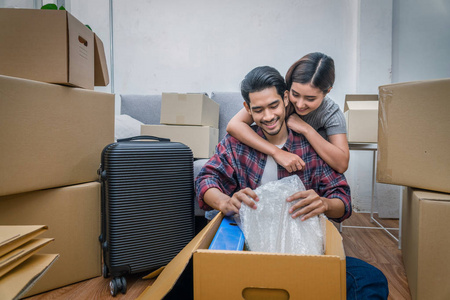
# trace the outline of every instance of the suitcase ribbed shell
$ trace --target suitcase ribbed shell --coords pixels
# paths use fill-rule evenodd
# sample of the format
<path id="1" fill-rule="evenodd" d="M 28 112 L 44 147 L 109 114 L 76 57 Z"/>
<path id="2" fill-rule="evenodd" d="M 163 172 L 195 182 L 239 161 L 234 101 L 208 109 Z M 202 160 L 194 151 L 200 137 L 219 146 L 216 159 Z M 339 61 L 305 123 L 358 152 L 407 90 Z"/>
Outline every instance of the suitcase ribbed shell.
<path id="1" fill-rule="evenodd" d="M 194 237 L 193 174 L 193 161 L 191 149 L 181 143 L 142 141 L 130 141 L 111 144 L 104 149 L 102 157 L 103 178 L 104 188 L 104 217 L 107 248 L 104 258 L 110 273 L 114 276 L 151 270 L 165 265 Z"/>

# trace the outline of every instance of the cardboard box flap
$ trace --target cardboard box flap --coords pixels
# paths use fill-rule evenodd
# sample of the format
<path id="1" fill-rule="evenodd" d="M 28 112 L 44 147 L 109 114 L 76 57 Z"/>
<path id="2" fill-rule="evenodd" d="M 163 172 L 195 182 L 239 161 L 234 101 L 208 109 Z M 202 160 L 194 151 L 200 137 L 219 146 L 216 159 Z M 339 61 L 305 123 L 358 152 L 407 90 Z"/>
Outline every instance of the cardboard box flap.
<path id="1" fill-rule="evenodd" d="M 22 226 L 14 225 L 10 226 L 6 225 L 2 225 L 0 228 L 0 257 L 32 239 L 42 233 L 48 229 L 48 227 L 44 225 L 32 225 Z"/>
<path id="2" fill-rule="evenodd" d="M 94 33 L 94 86 L 107 86 L 109 83 L 109 77 L 107 63 L 103 43 L 99 37 Z"/>
<path id="3" fill-rule="evenodd" d="M 216 231 L 220 225 L 223 216 L 220 212 L 216 217 L 205 226 L 201 232 L 197 234 L 194 238 L 165 268 L 161 273 L 153 284 L 145 289 L 137 299 L 161 299 L 170 293 L 188 265 L 195 251 L 200 248 L 204 248 L 211 243 L 212 240 Z M 193 281 L 185 284 L 193 288 Z M 190 275 L 192 279 L 192 274 L 190 274 Z"/>
<path id="4" fill-rule="evenodd" d="M 46 245 L 54 240 L 50 238 L 43 238 L 41 239 L 34 239 L 30 241 L 11 251 L 5 255 L 0 258 L 0 277 L 6 274 L 13 269 L 19 265 L 27 259 L 36 252 Z"/>
<path id="5" fill-rule="evenodd" d="M 94 89 L 94 33 L 83 24 L 69 13 L 67 13 L 68 38 L 69 46 L 69 57 L 68 61 L 69 63 L 68 82 L 73 85 L 90 89 Z"/>
<path id="6" fill-rule="evenodd" d="M 347 94 L 345 98 L 344 112 L 350 109 L 352 104 L 357 101 L 372 102 L 370 105 L 370 110 L 374 106 L 374 102 L 376 102 L 377 104 L 378 99 L 378 95 L 376 94 Z M 358 109 L 358 106 L 354 108 Z M 375 108 L 376 110 L 378 106 L 376 106 Z"/>
<path id="7" fill-rule="evenodd" d="M 0 279 L 0 299 L 20 299 L 41 277 L 56 260 L 60 256 L 57 254 L 35 254 L 18 267 L 7 274 Z"/>

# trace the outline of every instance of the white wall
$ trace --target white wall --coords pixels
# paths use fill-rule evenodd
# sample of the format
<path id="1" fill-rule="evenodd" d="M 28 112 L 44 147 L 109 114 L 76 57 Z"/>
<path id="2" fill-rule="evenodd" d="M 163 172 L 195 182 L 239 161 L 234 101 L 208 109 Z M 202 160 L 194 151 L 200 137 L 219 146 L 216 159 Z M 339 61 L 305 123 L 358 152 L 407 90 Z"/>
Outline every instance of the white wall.
<path id="1" fill-rule="evenodd" d="M 391 56 L 392 0 L 382 0 L 379 5 L 369 0 L 268 1 L 248 0 L 214 1 L 198 0 L 189 2 L 180 0 L 166 1 L 150 1 L 138 0 L 131 3 L 127 1 L 113 1 L 114 53 L 114 93 L 119 94 L 157 94 L 168 91 L 187 92 L 239 91 L 239 83 L 247 72 L 258 65 L 272 65 L 284 74 L 292 63 L 309 52 L 321 51 L 334 58 L 336 66 L 336 83 L 330 95 L 343 109 L 345 94 L 361 92 L 376 93 L 378 84 L 390 83 Z M 352 153 L 351 167 L 346 174 L 352 187 L 354 206 L 360 210 L 367 212 L 370 208 L 370 193 L 372 165 L 370 153 Z M 89 1 L 71 1 L 71 12 L 82 21 L 91 25 L 95 30 L 104 23 L 109 25 L 109 17 L 105 12 L 109 7 L 109 1 L 103 0 Z M 120 99 L 116 96 L 116 113 L 120 113 Z M 110 39 L 100 35 L 106 45 Z"/>
<path id="2" fill-rule="evenodd" d="M 198 0 L 189 1 L 175 0 L 167 1 L 157 0 L 113 1 L 114 64 L 110 65 L 110 0 L 65 0 L 65 7 L 82 22 L 90 25 L 103 41 L 110 71 L 114 66 L 114 84 L 107 87 L 96 87 L 97 90 L 119 94 L 158 94 L 164 91 L 188 92 L 239 91 L 239 84 L 244 75 L 252 68 L 259 65 L 270 65 L 276 67 L 283 75 L 293 62 L 305 54 L 314 51 L 321 51 L 334 58 L 336 66 L 336 82 L 330 96 L 343 108 L 345 94 L 356 93 L 376 93 L 379 85 L 393 82 L 450 77 L 450 2 L 445 0 L 422 1 L 418 0 L 316 0 L 283 0 L 279 1 L 259 0 L 238 1 Z M 370 208 L 372 158 L 370 152 L 352 151 L 349 169 L 346 174 L 352 189 L 353 203 L 357 209 L 367 212 Z M 398 215 L 399 189 L 394 186 L 377 184 L 375 192 L 377 202 L 381 202 L 380 211 L 387 217 Z M 32 5 L 35 0 L 21 1 L 2 0 L 0 4 L 3 7 L 17 3 L 23 7 Z M 116 113 L 120 114 L 120 98 L 116 96 Z"/>
<path id="3" fill-rule="evenodd" d="M 399 82 L 443 78 L 450 78 L 450 1 L 446 0 L 431 0 L 427 1 L 415 0 L 394 0 L 393 39 L 393 82 Z"/>

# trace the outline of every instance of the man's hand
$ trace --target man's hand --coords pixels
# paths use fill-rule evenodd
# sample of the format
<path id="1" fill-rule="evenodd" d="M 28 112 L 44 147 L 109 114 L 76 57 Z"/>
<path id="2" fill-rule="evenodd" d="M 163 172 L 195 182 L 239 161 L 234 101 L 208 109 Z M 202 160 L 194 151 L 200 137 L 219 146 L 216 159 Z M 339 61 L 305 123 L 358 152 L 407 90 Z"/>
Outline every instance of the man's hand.
<path id="1" fill-rule="evenodd" d="M 254 201 L 260 201 L 256 194 L 253 190 L 249 188 L 245 188 L 235 193 L 232 197 L 228 197 L 228 200 L 221 201 L 219 209 L 227 216 L 231 216 L 231 215 L 239 213 L 239 210 L 242 204 L 243 203 L 253 209 L 257 208 Z"/>
<path id="2" fill-rule="evenodd" d="M 289 173 L 294 172 L 302 169 L 305 165 L 304 161 L 297 155 L 280 149 L 273 155 L 274 160 L 280 165 L 285 168 Z"/>
<path id="3" fill-rule="evenodd" d="M 328 210 L 328 204 L 325 200 L 327 198 L 321 198 L 314 190 L 310 189 L 310 190 L 298 192 L 294 194 L 287 198 L 287 202 L 291 202 L 298 199 L 300 200 L 292 206 L 289 211 L 292 218 L 296 218 L 302 216 L 300 221 L 304 221 L 314 216 L 324 213 Z"/>

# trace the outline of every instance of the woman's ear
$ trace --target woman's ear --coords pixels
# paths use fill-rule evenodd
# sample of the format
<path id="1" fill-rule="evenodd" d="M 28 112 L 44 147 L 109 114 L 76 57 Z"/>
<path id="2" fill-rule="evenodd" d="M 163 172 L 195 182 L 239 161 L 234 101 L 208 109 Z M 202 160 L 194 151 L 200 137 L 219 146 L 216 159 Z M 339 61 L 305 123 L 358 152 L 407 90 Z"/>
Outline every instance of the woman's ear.
<path id="1" fill-rule="evenodd" d="M 333 87 L 330 87 L 325 94 L 326 95 L 331 91 Z"/>

